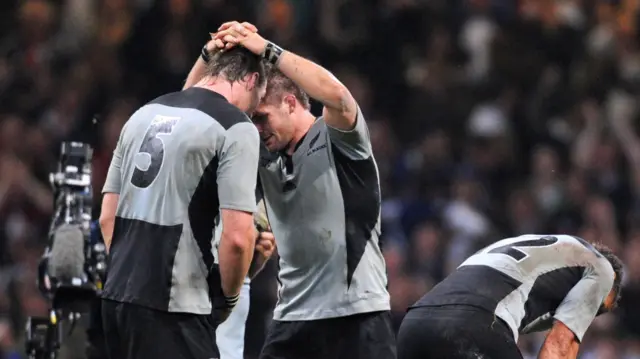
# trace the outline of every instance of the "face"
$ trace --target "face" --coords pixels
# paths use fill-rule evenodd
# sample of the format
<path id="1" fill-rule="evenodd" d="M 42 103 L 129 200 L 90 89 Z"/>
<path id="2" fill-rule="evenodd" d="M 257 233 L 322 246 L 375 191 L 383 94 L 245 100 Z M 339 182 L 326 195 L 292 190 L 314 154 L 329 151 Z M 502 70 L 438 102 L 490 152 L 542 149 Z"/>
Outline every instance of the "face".
<path id="1" fill-rule="evenodd" d="M 288 144 L 292 141 L 294 132 L 293 122 L 288 111 L 288 106 L 283 100 L 279 105 L 275 105 L 263 103 L 258 106 L 252 119 L 259 132 L 261 138 L 270 152 L 275 152 L 280 151 L 286 148 Z"/>

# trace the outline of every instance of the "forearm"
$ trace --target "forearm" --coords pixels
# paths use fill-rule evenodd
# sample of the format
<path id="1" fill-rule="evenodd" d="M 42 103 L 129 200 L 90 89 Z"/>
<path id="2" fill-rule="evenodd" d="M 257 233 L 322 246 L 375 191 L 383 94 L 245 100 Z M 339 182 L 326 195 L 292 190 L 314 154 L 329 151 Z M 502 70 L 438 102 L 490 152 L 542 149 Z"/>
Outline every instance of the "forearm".
<path id="1" fill-rule="evenodd" d="M 579 342 L 574 338 L 568 339 L 567 337 L 563 338 L 554 334 L 554 330 L 552 329 L 547 337 L 539 354 L 538 359 L 576 359 L 579 351 Z"/>
<path id="2" fill-rule="evenodd" d="M 323 67 L 293 53 L 288 51 L 284 51 L 281 56 L 278 65 L 280 71 L 294 82 L 305 92 L 311 97 L 322 103 L 325 107 L 343 112 L 347 112 L 351 107 L 355 108 L 355 102 L 348 90 L 336 77 Z"/>
<path id="3" fill-rule="evenodd" d="M 560 347 L 547 345 L 545 344 L 541 350 L 539 354 L 538 359 L 576 359 L 578 354 L 578 346 L 572 346 L 566 350 Z"/>
<path id="4" fill-rule="evenodd" d="M 193 86 L 204 77 L 206 66 L 207 65 L 204 61 L 201 56 L 199 56 L 188 75 L 184 85 L 182 89 L 184 90 Z"/>
<path id="5" fill-rule="evenodd" d="M 107 253 L 109 253 L 112 240 L 113 232 L 114 228 L 115 218 L 105 218 L 101 217 L 99 221 L 101 233 L 103 238 Z"/>
<path id="6" fill-rule="evenodd" d="M 219 266 L 223 292 L 227 296 L 233 296 L 239 294 L 245 278 L 248 274 L 253 255 L 254 247 L 252 239 L 244 238 L 236 238 L 225 234 L 223 230 L 219 251 Z"/>
<path id="7" fill-rule="evenodd" d="M 182 89 L 184 90 L 193 86 L 201 80 L 204 76 L 206 71 L 207 63 L 203 58 L 203 55 L 199 55 L 197 59 L 189 73 Z M 215 61 L 215 55 L 219 52 L 213 40 L 211 40 L 206 45 L 209 55 L 209 61 Z"/>

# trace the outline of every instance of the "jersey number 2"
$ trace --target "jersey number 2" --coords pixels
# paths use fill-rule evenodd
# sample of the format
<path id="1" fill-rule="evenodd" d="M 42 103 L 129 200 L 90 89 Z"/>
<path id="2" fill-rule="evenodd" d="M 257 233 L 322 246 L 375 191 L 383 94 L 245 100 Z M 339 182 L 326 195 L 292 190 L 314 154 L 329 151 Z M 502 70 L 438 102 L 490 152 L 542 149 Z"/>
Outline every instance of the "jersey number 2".
<path id="1" fill-rule="evenodd" d="M 150 157 L 149 165 L 146 170 L 141 169 L 136 165 L 130 182 L 135 186 L 141 188 L 145 188 L 149 187 L 157 177 L 163 164 L 164 158 L 165 144 L 161 137 L 157 136 L 161 134 L 168 135 L 172 133 L 174 127 L 180 118 L 176 117 L 156 116 L 146 132 L 137 155 L 143 154 Z"/>
<path id="2" fill-rule="evenodd" d="M 491 249 L 486 253 L 495 253 L 504 254 L 509 256 L 518 262 L 519 262 L 526 258 L 529 255 L 527 253 L 517 248 L 520 247 L 545 247 L 550 246 L 558 242 L 558 238 L 551 236 L 530 240 L 525 240 L 517 242 L 512 243 Z"/>

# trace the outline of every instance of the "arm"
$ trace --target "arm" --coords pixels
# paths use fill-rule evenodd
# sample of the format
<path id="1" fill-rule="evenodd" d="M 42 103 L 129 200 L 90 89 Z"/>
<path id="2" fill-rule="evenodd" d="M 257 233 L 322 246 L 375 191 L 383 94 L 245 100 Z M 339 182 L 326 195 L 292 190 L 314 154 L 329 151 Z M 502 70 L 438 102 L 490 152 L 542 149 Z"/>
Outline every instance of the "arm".
<path id="1" fill-rule="evenodd" d="M 358 109 L 357 103 L 347 88 L 335 77 L 330 72 L 319 65 L 313 62 L 288 51 L 284 51 L 278 63 L 278 68 L 283 74 L 289 78 L 311 97 L 319 101 L 324 105 L 323 112 L 324 120 L 329 126 L 339 130 L 348 131 L 352 130 L 356 124 Z"/>
<path id="2" fill-rule="evenodd" d="M 349 131 L 355 127 L 358 109 L 355 99 L 344 85 L 328 71 L 321 66 L 288 51 L 284 51 L 276 62 L 279 70 L 294 82 L 311 97 L 321 102 L 324 106 L 323 112 L 326 124 L 338 130 Z M 230 22 L 222 25 L 216 35 L 216 39 L 221 39 L 227 44 L 238 44 L 258 55 L 263 55 L 269 42 L 260 36 L 257 32 L 253 32 L 237 22 Z"/>
<path id="3" fill-rule="evenodd" d="M 553 318 L 573 333 L 577 342 L 581 342 L 584 335 L 596 316 L 605 299 L 611 290 L 613 286 L 615 274 L 612 267 L 604 257 L 595 257 L 590 267 L 585 270 L 583 277 L 568 293 L 556 310 Z M 568 345 L 571 343 L 565 340 L 563 345 Z"/>
<path id="4" fill-rule="evenodd" d="M 576 359 L 579 349 L 579 343 L 574 334 L 563 322 L 556 321 L 547 336 L 539 354 L 538 359 Z"/>
<path id="5" fill-rule="evenodd" d="M 197 59 L 194 65 L 190 71 L 188 75 L 184 85 L 182 89 L 184 90 L 191 87 L 201 80 L 205 76 L 206 68 L 207 64 L 201 55 Z M 210 34 L 212 39 L 206 44 L 206 48 L 209 54 L 210 61 L 214 60 L 215 55 L 219 52 L 224 50 L 224 45 L 222 41 L 214 39 L 215 34 Z M 241 24 L 251 31 L 256 32 L 257 28 L 253 25 L 246 22 Z"/>
<path id="6" fill-rule="evenodd" d="M 253 217 L 256 207 L 255 191 L 257 174 L 259 151 L 259 136 L 255 127 L 249 122 L 241 122 L 228 129 L 223 147 L 220 151 L 220 157 L 217 175 L 218 193 L 221 211 L 222 229 L 219 250 L 219 263 L 222 286 L 225 296 L 231 297 L 239 294 L 245 278 L 248 272 L 254 249 L 256 237 Z"/>
<path id="7" fill-rule="evenodd" d="M 121 169 L 123 161 L 123 150 L 122 139 L 124 131 L 124 126 L 119 139 L 114 151 L 102 192 L 104 195 L 102 203 L 99 221 L 101 231 L 105 244 L 107 252 L 109 252 L 112 240 L 117 208 L 122 182 L 122 174 Z"/>
<path id="8" fill-rule="evenodd" d="M 115 221 L 117 207 L 119 199 L 119 194 L 115 193 L 105 193 L 102 203 L 99 221 L 101 232 L 103 237 L 107 252 L 108 253 L 111 245 Z"/>
<path id="9" fill-rule="evenodd" d="M 204 77 L 206 70 L 207 64 L 201 55 L 197 59 L 195 63 L 189 73 L 182 89 L 184 90 L 191 87 L 200 81 Z M 215 40 L 210 40 L 206 45 L 207 50 L 209 53 L 210 58 L 214 56 L 218 52 L 218 48 L 215 43 Z"/>

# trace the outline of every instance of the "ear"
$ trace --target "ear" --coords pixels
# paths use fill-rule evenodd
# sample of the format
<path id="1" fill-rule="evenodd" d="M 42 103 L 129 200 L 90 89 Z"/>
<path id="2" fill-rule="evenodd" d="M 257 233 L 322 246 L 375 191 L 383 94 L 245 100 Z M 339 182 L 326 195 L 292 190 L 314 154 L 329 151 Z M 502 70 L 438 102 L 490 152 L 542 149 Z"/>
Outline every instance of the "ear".
<path id="1" fill-rule="evenodd" d="M 294 112 L 296 107 L 296 103 L 297 101 L 295 97 L 291 94 L 288 94 L 284 96 L 283 101 L 286 107 L 287 112 L 290 114 Z"/>
<path id="2" fill-rule="evenodd" d="M 255 89 L 258 84 L 259 80 L 258 82 L 259 73 L 258 75 L 257 71 L 246 76 L 246 87 L 248 91 L 253 91 L 251 90 Z"/>

